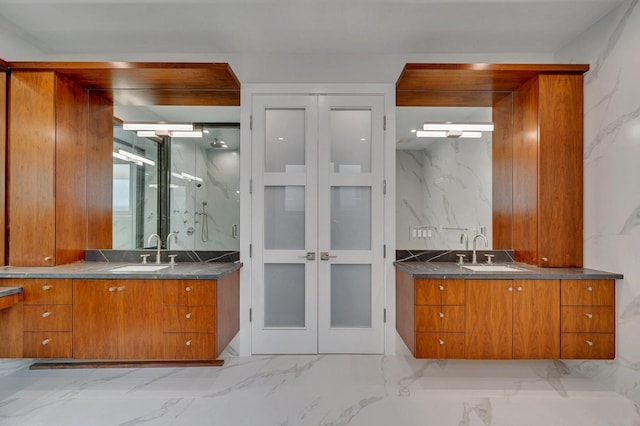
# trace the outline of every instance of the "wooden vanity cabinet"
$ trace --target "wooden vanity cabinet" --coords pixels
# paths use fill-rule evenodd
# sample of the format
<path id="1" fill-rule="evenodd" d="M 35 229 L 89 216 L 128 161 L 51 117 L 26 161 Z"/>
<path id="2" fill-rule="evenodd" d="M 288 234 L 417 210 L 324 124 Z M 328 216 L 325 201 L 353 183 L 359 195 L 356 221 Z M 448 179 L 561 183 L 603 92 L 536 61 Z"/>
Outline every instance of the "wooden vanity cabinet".
<path id="1" fill-rule="evenodd" d="M 23 287 L 24 310 L 23 315 L 23 356 L 30 358 L 71 358 L 73 354 L 72 339 L 72 303 L 73 299 L 71 279 L 11 279 L 12 286 L 19 286 Z"/>
<path id="2" fill-rule="evenodd" d="M 557 359 L 560 355 L 560 282 L 556 280 L 466 280 L 467 292 L 466 354 L 468 359 Z"/>
<path id="3" fill-rule="evenodd" d="M 561 357 L 567 359 L 615 359 L 615 280 L 562 280 L 561 290 Z"/>

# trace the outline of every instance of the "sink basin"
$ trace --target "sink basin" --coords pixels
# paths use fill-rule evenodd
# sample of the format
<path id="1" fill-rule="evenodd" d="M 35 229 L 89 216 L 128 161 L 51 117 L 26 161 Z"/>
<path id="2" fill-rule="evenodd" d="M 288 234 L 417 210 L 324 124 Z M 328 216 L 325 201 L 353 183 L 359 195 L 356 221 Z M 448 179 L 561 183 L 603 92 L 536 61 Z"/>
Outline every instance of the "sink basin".
<path id="1" fill-rule="evenodd" d="M 141 264 L 139 265 L 132 265 L 124 266 L 116 268 L 109 270 L 112 272 L 153 272 L 161 270 L 169 267 L 169 265 L 147 265 Z"/>
<path id="2" fill-rule="evenodd" d="M 463 268 L 471 270 L 477 272 L 527 272 L 526 270 L 518 268 L 513 266 L 507 265 L 488 265 L 464 265 Z"/>

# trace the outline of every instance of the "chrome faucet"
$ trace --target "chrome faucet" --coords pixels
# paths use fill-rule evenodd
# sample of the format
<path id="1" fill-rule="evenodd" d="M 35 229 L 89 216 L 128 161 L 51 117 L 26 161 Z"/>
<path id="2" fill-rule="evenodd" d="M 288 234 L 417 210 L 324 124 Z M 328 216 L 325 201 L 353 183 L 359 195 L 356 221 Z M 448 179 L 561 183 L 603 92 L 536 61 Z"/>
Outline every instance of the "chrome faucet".
<path id="1" fill-rule="evenodd" d="M 465 245 L 465 250 L 468 250 L 469 246 L 468 237 L 467 233 L 463 232 L 460 236 L 460 243 Z"/>
<path id="2" fill-rule="evenodd" d="M 178 239 L 178 232 L 172 232 L 167 235 L 166 244 L 167 249 L 169 248 L 169 244 L 171 237 L 174 237 L 174 242 L 177 243 Z"/>
<path id="3" fill-rule="evenodd" d="M 157 264 L 161 264 L 161 252 L 160 254 L 161 246 L 161 239 L 159 235 L 157 234 L 151 234 L 148 239 L 147 245 L 151 247 L 151 242 L 154 237 L 156 238 L 157 246 L 157 254 L 155 262 Z"/>
<path id="4" fill-rule="evenodd" d="M 484 235 L 480 233 L 474 236 L 473 241 L 472 263 L 473 264 L 477 264 L 476 243 L 478 237 L 479 237 L 484 241 L 485 247 L 485 248 L 488 247 L 488 241 L 485 235 Z"/>

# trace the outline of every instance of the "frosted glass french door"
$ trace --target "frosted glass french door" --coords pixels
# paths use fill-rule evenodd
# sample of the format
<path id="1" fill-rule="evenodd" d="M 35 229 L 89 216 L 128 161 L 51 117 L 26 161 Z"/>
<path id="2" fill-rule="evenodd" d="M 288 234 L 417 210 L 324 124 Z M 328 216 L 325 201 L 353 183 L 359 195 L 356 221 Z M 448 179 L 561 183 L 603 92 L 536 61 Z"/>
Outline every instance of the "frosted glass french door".
<path id="1" fill-rule="evenodd" d="M 256 354 L 277 353 L 382 353 L 384 348 L 382 259 L 383 197 L 382 188 L 383 96 L 254 95 L 253 112 L 252 279 L 252 352 Z"/>

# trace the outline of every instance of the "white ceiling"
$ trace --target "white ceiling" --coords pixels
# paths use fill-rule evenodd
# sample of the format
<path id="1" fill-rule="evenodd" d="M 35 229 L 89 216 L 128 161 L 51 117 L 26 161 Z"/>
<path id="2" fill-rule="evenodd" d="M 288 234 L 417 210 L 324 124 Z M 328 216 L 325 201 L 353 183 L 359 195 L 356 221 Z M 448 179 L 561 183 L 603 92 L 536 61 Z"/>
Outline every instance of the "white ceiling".
<path id="1" fill-rule="evenodd" d="M 554 53 L 624 0 L 318 0 L 16 0 L 0 0 L 0 34 L 9 35 L 11 39 L 46 55 L 60 57 L 86 54 L 95 57 L 119 54 L 185 53 L 203 55 L 224 54 L 418 54 L 464 52 L 507 52 Z M 10 61 L 15 60 L 0 51 L 0 58 Z"/>

